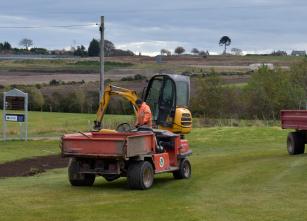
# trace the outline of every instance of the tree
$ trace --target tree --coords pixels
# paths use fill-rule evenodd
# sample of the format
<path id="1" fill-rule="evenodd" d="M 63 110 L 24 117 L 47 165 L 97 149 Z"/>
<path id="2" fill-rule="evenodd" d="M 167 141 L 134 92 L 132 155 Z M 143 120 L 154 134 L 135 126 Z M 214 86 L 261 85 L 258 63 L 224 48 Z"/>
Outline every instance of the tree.
<path id="1" fill-rule="evenodd" d="M 185 52 L 185 49 L 183 47 L 179 46 L 175 49 L 175 51 L 174 52 L 179 55 Z"/>
<path id="2" fill-rule="evenodd" d="M 111 52 L 113 53 L 109 56 L 132 56 L 136 55 L 131 51 L 129 50 L 125 51 L 127 50 L 115 49 Z"/>
<path id="3" fill-rule="evenodd" d="M 227 36 L 224 36 L 220 39 L 219 44 L 221 46 L 225 45 L 224 46 L 224 50 L 223 54 L 226 54 L 227 45 L 228 47 L 231 43 L 231 39 Z"/>
<path id="4" fill-rule="evenodd" d="M 266 119 L 276 119 L 281 109 L 297 109 L 301 106 L 305 105 L 306 92 L 305 92 L 303 87 L 298 84 L 293 84 L 292 77 L 293 79 L 293 74 L 281 69 L 277 69 L 271 70 L 265 66 L 252 75 L 245 90 L 245 94 L 247 98 L 247 112 L 251 116 L 255 116 L 259 118 Z"/>
<path id="5" fill-rule="evenodd" d="M 166 54 L 167 50 L 165 49 L 161 49 L 160 52 L 161 56 L 162 55 Z"/>
<path id="6" fill-rule="evenodd" d="M 30 52 L 31 52 L 35 54 L 39 54 L 43 55 L 48 54 L 48 50 L 45 48 L 34 48 L 36 47 L 32 48 L 31 47 Z"/>
<path id="7" fill-rule="evenodd" d="M 128 50 L 129 51 L 125 51 L 120 49 L 116 49 L 114 45 L 111 41 L 107 40 L 105 40 L 104 43 L 104 55 L 107 56 L 133 56 L 134 54 L 134 53 Z M 90 56 L 99 56 L 100 54 L 100 43 L 98 40 L 94 39 L 90 42 L 90 44 L 88 50 L 89 57 Z"/>
<path id="8" fill-rule="evenodd" d="M 231 51 L 234 55 L 241 55 L 242 54 L 242 50 L 238 48 L 232 48 Z"/>
<path id="9" fill-rule="evenodd" d="M 74 51 L 74 55 L 77 56 L 86 56 L 87 54 L 87 52 L 84 46 L 82 44 L 81 46 L 77 46 L 77 49 Z"/>
<path id="10" fill-rule="evenodd" d="M 271 54 L 271 55 L 276 56 L 287 56 L 287 52 L 285 51 L 280 50 L 276 51 L 273 51 Z"/>
<path id="11" fill-rule="evenodd" d="M 209 77 L 197 80 L 195 96 L 191 98 L 191 108 L 195 113 L 200 114 L 205 114 L 205 116 L 210 117 L 221 117 L 223 112 L 223 104 L 224 100 L 223 95 L 225 89 L 224 84 L 224 83 L 221 77 L 217 76 L 213 73 Z"/>
<path id="12" fill-rule="evenodd" d="M 170 56 L 171 54 L 171 53 L 169 50 L 165 49 L 161 49 L 160 53 L 162 54 L 160 55 L 165 55 Z"/>
<path id="13" fill-rule="evenodd" d="M 12 48 L 10 44 L 10 43 L 5 41 L 3 44 L 3 49 L 6 50 L 11 50 Z"/>
<path id="14" fill-rule="evenodd" d="M 110 41 L 106 40 L 104 42 L 104 50 L 105 56 L 112 56 L 114 54 L 115 48 L 114 44 Z"/>
<path id="15" fill-rule="evenodd" d="M 19 45 L 23 46 L 27 49 L 26 50 L 30 49 L 28 48 L 33 45 L 33 41 L 30 39 L 25 38 L 23 39 L 19 42 Z"/>
<path id="16" fill-rule="evenodd" d="M 199 51 L 199 55 L 205 58 L 208 56 L 209 56 L 209 52 L 207 50 L 206 52 L 202 50 L 203 51 Z"/>
<path id="17" fill-rule="evenodd" d="M 197 55 L 199 54 L 199 50 L 197 48 L 193 48 L 191 51 L 192 54 Z"/>
<path id="18" fill-rule="evenodd" d="M 44 98 L 40 90 L 35 87 L 28 87 L 23 90 L 29 94 L 29 106 L 30 110 L 38 111 L 42 111 L 43 106 L 45 102 Z"/>
<path id="19" fill-rule="evenodd" d="M 100 45 L 98 40 L 94 39 L 92 39 L 92 41 L 90 43 L 88 50 L 88 55 L 91 57 L 95 56 L 99 56 L 100 54 Z"/>
<path id="20" fill-rule="evenodd" d="M 79 89 L 72 92 L 68 97 L 70 97 L 69 111 L 72 112 L 76 112 L 83 113 L 84 111 L 84 107 L 86 103 L 86 97 L 84 92 L 85 91 L 80 88 Z"/>

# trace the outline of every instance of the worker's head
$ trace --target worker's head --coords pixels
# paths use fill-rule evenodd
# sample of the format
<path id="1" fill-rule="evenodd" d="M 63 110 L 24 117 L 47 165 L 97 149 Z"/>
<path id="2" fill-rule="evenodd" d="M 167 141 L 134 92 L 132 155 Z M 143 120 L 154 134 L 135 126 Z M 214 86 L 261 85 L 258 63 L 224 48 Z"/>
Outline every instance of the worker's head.
<path id="1" fill-rule="evenodd" d="M 139 107 L 142 105 L 143 101 L 142 99 L 138 98 L 136 101 L 136 105 Z"/>

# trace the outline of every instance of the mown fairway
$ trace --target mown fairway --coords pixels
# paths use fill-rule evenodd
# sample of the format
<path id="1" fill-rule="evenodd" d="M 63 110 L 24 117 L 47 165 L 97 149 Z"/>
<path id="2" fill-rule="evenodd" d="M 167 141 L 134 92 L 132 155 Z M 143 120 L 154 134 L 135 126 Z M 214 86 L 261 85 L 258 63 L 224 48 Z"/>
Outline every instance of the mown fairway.
<path id="1" fill-rule="evenodd" d="M 190 141 L 194 153 L 191 158 L 192 166 L 192 178 L 188 180 L 174 180 L 170 174 L 157 175 L 153 188 L 147 191 L 133 191 L 128 189 L 124 178 L 108 184 L 103 178 L 98 177 L 93 187 L 71 187 L 67 180 L 66 169 L 57 169 L 32 177 L 9 178 L 0 180 L 0 191 L 1 195 L 0 208 L 0 214 L 1 220 L 118 220 L 226 220 L 271 220 L 306 220 L 307 214 L 306 207 L 307 187 L 307 162 L 306 155 L 296 156 L 288 156 L 285 147 L 285 140 L 287 132 L 275 127 L 271 128 L 257 127 L 227 128 L 219 127 L 206 129 L 196 129 L 187 137 Z M 12 160 L 14 155 L 19 158 L 19 151 L 37 154 L 43 152 L 41 148 L 52 151 L 57 151 L 57 143 L 53 141 L 34 141 L 26 143 L 28 150 L 19 142 L 14 141 L 6 144 L 1 143 L 0 148 L 6 150 L 6 155 L 1 155 L 1 162 L 7 156 Z M 11 156 L 7 153 L 11 151 Z"/>

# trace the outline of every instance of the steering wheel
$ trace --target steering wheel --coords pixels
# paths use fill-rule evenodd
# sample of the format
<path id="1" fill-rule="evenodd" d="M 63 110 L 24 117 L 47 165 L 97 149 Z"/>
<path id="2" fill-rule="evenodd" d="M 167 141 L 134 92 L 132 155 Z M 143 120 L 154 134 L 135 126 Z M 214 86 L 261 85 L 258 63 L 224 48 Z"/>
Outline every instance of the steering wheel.
<path id="1" fill-rule="evenodd" d="M 128 123 L 122 123 L 118 125 L 116 129 L 116 131 L 121 132 L 127 132 L 131 131 L 132 128 L 130 124 Z"/>

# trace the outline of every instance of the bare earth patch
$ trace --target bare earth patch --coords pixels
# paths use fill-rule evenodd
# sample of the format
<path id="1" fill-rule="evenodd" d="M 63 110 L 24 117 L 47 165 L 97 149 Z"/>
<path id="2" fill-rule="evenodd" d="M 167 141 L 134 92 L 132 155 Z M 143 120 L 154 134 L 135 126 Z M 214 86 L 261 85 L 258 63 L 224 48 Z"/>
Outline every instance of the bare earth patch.
<path id="1" fill-rule="evenodd" d="M 68 164 L 68 158 L 63 158 L 59 155 L 51 155 L 47 156 L 44 156 L 18 160 L 1 164 L 0 165 L 0 178 L 10 177 L 25 176 L 32 176 L 46 171 L 46 170 L 58 168 L 63 168 L 67 166 Z"/>

